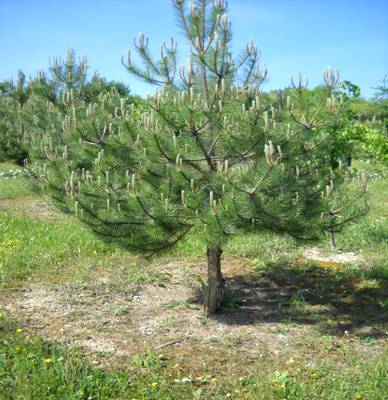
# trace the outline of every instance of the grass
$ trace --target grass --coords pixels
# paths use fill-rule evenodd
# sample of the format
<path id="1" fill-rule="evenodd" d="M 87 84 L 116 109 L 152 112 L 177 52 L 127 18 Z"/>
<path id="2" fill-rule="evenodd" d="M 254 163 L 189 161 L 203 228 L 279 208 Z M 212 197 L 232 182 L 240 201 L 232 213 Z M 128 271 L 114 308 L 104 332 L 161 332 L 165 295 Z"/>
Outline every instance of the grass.
<path id="1" fill-rule="evenodd" d="M 16 279 L 20 279 L 31 273 L 36 273 L 43 270 L 55 270 L 56 266 L 60 266 L 65 261 L 76 260 L 84 257 L 107 253 L 110 249 L 106 246 L 91 233 L 77 222 L 73 220 L 51 221 L 29 218 L 22 215 L 0 211 L 0 277 L 3 282 Z"/>
<path id="2" fill-rule="evenodd" d="M 366 171 L 372 173 L 377 169 L 380 179 L 370 181 L 368 184 L 367 198 L 370 209 L 367 215 L 347 225 L 343 231 L 337 235 L 338 248 L 356 251 L 366 255 L 372 263 L 384 263 L 388 268 L 388 204 L 387 200 L 388 188 L 388 168 L 381 170 L 381 167 L 368 163 L 360 161 L 354 161 L 354 167 L 355 171 Z M 323 242 L 323 246 L 328 248 L 327 242 Z"/>
<path id="3" fill-rule="evenodd" d="M 270 264 L 265 268 L 259 266 L 258 273 L 273 286 L 275 284 L 278 290 L 274 291 L 271 287 L 262 286 L 262 293 L 270 303 L 275 303 L 277 308 L 273 310 L 272 318 L 288 324 L 308 324 L 316 327 L 321 334 L 343 335 L 345 331 L 356 331 L 368 327 L 368 337 L 385 337 L 387 328 L 384 317 L 388 312 L 388 304 L 385 300 L 388 296 L 388 282 L 387 269 L 383 266 L 375 267 L 361 266 L 343 266 L 337 269 L 325 269 L 308 262 L 293 261 L 287 264 L 281 263 Z M 236 287 L 241 286 L 237 281 Z"/>
<path id="4" fill-rule="evenodd" d="M 40 195 L 41 191 L 39 185 L 37 185 L 35 181 L 29 178 L 26 174 L 22 172 L 23 168 L 12 163 L 9 162 L 5 163 L 0 163 L 0 175 L 2 175 L 0 178 L 0 200 L 5 199 L 19 199 L 25 197 L 36 197 Z"/>
<path id="5" fill-rule="evenodd" d="M 364 217 L 348 225 L 342 233 L 338 234 L 338 244 L 340 248 L 355 250 L 368 255 L 376 256 L 381 261 L 386 260 L 388 255 L 388 204 L 387 200 L 388 186 L 388 179 L 380 181 L 372 182 L 369 185 L 368 201 L 370 208 L 369 213 Z"/>
<path id="6" fill-rule="evenodd" d="M 259 234 L 251 233 L 239 234 L 231 238 L 224 248 L 224 255 L 229 256 L 256 257 L 261 257 L 267 260 L 274 260 L 282 257 L 286 254 L 291 254 L 297 252 L 297 244 L 295 240 L 288 236 L 281 236 L 268 232 L 263 232 Z M 169 251 L 168 255 L 182 257 L 203 257 L 206 253 L 206 243 L 198 233 L 189 234 L 187 238 L 179 242 L 173 249 Z"/>
<path id="7" fill-rule="evenodd" d="M 2 389 L 0 400 L 72 399 L 86 400 L 141 399 L 179 400 L 192 399 L 244 399 L 248 400 L 281 399 L 309 400 L 320 399 L 345 400 L 364 399 L 383 400 L 388 388 L 387 374 L 384 363 L 388 361 L 387 354 L 375 359 L 371 356 L 368 360 L 352 354 L 350 346 L 345 352 L 340 365 L 330 361 L 324 361 L 311 365 L 301 363 L 290 357 L 285 364 L 279 365 L 269 355 L 263 355 L 260 365 L 255 372 L 245 376 L 236 375 L 229 377 L 219 377 L 206 374 L 194 376 L 187 375 L 176 365 L 172 365 L 167 356 L 153 352 L 136 355 L 118 370 L 110 370 L 102 369 L 85 360 L 80 351 L 73 349 L 59 349 L 55 344 L 46 342 L 39 338 L 26 334 L 6 316 L 0 315 L 0 381 Z"/>

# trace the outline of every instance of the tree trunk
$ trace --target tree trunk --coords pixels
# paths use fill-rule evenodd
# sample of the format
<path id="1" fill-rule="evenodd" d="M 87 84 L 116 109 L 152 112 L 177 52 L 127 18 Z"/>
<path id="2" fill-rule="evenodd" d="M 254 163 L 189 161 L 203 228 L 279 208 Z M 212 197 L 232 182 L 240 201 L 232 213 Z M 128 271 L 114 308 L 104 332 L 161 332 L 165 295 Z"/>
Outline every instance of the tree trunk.
<path id="1" fill-rule="evenodd" d="M 208 282 L 207 289 L 203 305 L 204 311 L 206 316 L 210 316 L 216 313 L 217 310 L 220 306 L 224 296 L 224 291 L 225 281 L 223 278 L 221 271 L 221 256 L 222 252 L 221 248 L 217 247 L 210 247 L 207 249 L 208 269 Z"/>
<path id="2" fill-rule="evenodd" d="M 336 249 L 336 245 L 334 229 L 334 217 L 332 216 L 330 216 L 330 222 L 329 233 L 330 247 L 332 251 L 335 251 Z"/>

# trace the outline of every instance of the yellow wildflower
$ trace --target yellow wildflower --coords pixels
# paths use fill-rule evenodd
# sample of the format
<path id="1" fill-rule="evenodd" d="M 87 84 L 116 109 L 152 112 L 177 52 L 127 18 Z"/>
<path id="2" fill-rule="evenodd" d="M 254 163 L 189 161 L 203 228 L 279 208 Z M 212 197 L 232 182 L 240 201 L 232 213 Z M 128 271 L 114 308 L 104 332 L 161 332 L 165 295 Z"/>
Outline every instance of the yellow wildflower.
<path id="1" fill-rule="evenodd" d="M 17 328 L 16 331 L 16 333 L 22 333 L 23 331 L 23 329 L 21 328 Z"/>
<path id="2" fill-rule="evenodd" d="M 45 358 L 44 361 L 45 364 L 49 364 L 52 363 L 52 359 L 50 358 Z"/>
<path id="3" fill-rule="evenodd" d="M 151 386 L 154 388 L 158 385 L 158 382 L 152 382 Z"/>

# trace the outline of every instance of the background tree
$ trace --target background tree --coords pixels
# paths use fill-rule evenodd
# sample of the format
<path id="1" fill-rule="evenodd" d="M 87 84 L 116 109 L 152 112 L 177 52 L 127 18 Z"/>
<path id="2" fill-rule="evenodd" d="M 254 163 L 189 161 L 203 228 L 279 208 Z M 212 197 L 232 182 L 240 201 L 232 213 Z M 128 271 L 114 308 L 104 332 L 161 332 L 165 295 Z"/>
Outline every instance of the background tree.
<path id="1" fill-rule="evenodd" d="M 10 81 L 6 81 L 0 85 L 0 161 L 10 160 L 14 160 L 21 165 L 27 154 L 25 139 L 26 134 L 22 116 L 22 110 L 30 95 L 30 89 L 26 83 L 25 76 L 22 71 L 18 71 L 18 78 L 16 82 Z"/>
<path id="2" fill-rule="evenodd" d="M 383 97 L 376 96 L 371 100 L 366 100 L 360 97 L 361 92 L 358 86 L 348 81 L 344 81 L 336 86 L 338 87 L 332 92 L 337 101 L 342 101 L 342 106 L 341 119 L 338 119 L 336 124 L 331 126 L 330 134 L 336 139 L 332 141 L 331 149 L 327 149 L 330 155 L 334 166 L 338 166 L 339 159 L 350 166 L 352 159 L 355 155 L 359 158 L 376 161 L 377 163 L 388 161 L 388 139 L 386 123 L 386 113 L 388 108 Z M 325 98 L 325 87 L 319 86 L 312 89 L 303 88 L 304 104 L 311 103 L 319 104 L 320 99 Z M 273 91 L 267 94 L 272 102 L 272 104 L 276 106 L 285 102 L 285 99 L 295 91 L 290 87 L 285 89 Z M 328 133 L 329 126 L 327 124 L 326 129 Z"/>
<path id="3" fill-rule="evenodd" d="M 45 137 L 46 142 L 58 139 L 62 134 L 62 127 L 67 116 L 68 110 L 66 106 L 67 99 L 70 95 L 74 106 L 96 102 L 103 95 L 108 95 L 114 92 L 119 94 L 123 101 L 133 103 L 140 107 L 143 102 L 139 96 L 130 96 L 128 87 L 119 82 L 109 81 L 102 78 L 96 72 L 90 80 L 87 75 L 88 67 L 86 56 L 78 59 L 73 49 L 69 49 L 66 57 L 63 61 L 59 56 L 53 59 L 47 72 L 41 71 L 27 82 L 23 73 L 19 70 L 17 82 L 7 81 L 0 84 L 0 160 L 13 160 L 20 164 L 26 159 L 30 143 L 25 142 L 25 130 L 28 129 L 28 139 L 35 142 L 38 138 Z"/>
<path id="4" fill-rule="evenodd" d="M 341 152 L 348 153 L 348 161 L 350 165 L 351 158 L 355 155 L 359 158 L 380 162 L 384 162 L 388 161 L 388 124 L 388 117 L 387 113 L 388 109 L 388 101 L 385 94 L 384 79 L 382 85 L 378 88 L 375 96 L 370 100 L 366 100 L 360 97 L 360 89 L 355 85 L 346 81 L 342 84 L 340 89 L 345 95 L 344 99 L 347 105 L 345 114 L 346 118 L 342 128 L 342 134 L 338 136 L 337 148 Z"/>
<path id="5" fill-rule="evenodd" d="M 259 66 L 259 52 L 251 41 L 236 59 L 231 54 L 232 34 L 225 0 L 197 0 L 188 5 L 182 0 L 174 0 L 174 5 L 179 22 L 189 46 L 190 58 L 187 66 L 177 67 L 177 45 L 174 39 L 162 44 L 159 61 L 153 58 L 148 49 L 148 39 L 141 33 L 134 47 L 144 63 L 144 69 L 132 63 L 130 52 L 125 64 L 129 72 L 160 88 L 148 101 L 147 106 L 141 113 L 117 92 L 103 95 L 92 105 L 79 100 L 70 84 L 63 93 L 62 131 L 47 135 L 42 129 L 34 139 L 36 156 L 44 161 L 37 166 L 37 173 L 46 179 L 55 202 L 64 210 L 75 214 L 98 234 L 134 251 L 150 254 L 168 249 L 191 232 L 203 236 L 207 244 L 208 282 L 203 308 L 208 316 L 215 313 L 223 298 L 224 282 L 221 270 L 222 249 L 227 240 L 238 231 L 261 231 L 286 232 L 298 238 L 314 238 L 327 228 L 327 221 L 321 221 L 321 216 L 328 208 L 321 194 L 332 181 L 340 184 L 342 173 L 333 163 L 330 152 L 342 115 L 343 102 L 336 92 L 339 77 L 331 70 L 324 72 L 325 83 L 319 95 L 311 101 L 304 96 L 306 89 L 300 76 L 283 100 L 274 106 L 261 92 L 260 87 L 267 73 Z"/>
<path id="6" fill-rule="evenodd" d="M 386 75 L 380 82 L 380 84 L 375 88 L 374 88 L 376 92 L 375 91 L 374 100 L 377 101 L 387 101 L 388 99 L 388 76 Z"/>

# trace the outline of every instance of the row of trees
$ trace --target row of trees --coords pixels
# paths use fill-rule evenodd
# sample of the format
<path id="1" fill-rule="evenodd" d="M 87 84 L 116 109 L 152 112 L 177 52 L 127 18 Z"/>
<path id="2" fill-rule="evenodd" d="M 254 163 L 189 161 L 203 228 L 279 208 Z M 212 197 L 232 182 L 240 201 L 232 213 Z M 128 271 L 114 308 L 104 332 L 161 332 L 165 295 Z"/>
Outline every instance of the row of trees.
<path id="1" fill-rule="evenodd" d="M 140 97 L 129 96 L 129 88 L 120 82 L 108 81 L 96 73 L 88 80 L 88 70 L 86 57 L 77 62 L 74 50 L 69 49 L 66 59 L 54 58 L 47 73 L 39 72 L 36 77 L 26 80 L 26 76 L 22 71 L 18 71 L 17 81 L 8 81 L 0 82 L 0 161 L 13 160 L 21 165 L 28 156 L 29 142 L 29 132 L 26 133 L 26 128 L 33 114 L 33 109 L 37 107 L 43 110 L 41 105 L 49 103 L 62 112 L 62 97 L 64 93 L 71 91 L 78 99 L 88 103 L 96 102 L 100 94 L 110 93 L 113 89 L 122 96 L 136 104 L 141 102 Z"/>
<path id="2" fill-rule="evenodd" d="M 41 74 L 26 85 L 21 73 L 17 84 L 1 85 L 1 137 L 3 152 L 14 146 L 12 139 L 20 146 L 20 158 L 26 156 L 28 142 L 28 163 L 36 177 L 44 181 L 54 201 L 63 211 L 72 213 L 102 237 L 114 241 L 131 250 L 149 254 L 167 249 L 191 233 L 201 234 L 207 243 L 208 284 L 203 306 L 207 315 L 215 313 L 223 298 L 224 282 L 221 270 L 221 256 L 224 245 L 237 232 L 266 230 L 290 234 L 301 239 L 314 239 L 324 232 L 330 232 L 331 244 L 335 246 L 334 231 L 368 210 L 364 200 L 367 181 L 363 174 L 358 191 L 354 189 L 348 169 L 348 138 L 352 112 L 346 85 L 340 83 L 337 71 L 325 70 L 323 86 L 309 91 L 300 76 L 285 90 L 265 94 L 260 88 L 266 77 L 266 71 L 261 69 L 258 49 L 251 41 L 237 58 L 231 52 L 231 26 L 227 16 L 227 4 L 222 0 L 197 0 L 188 7 L 184 0 L 174 0 L 173 4 L 190 50 L 190 57 L 186 66 L 177 66 L 177 42 L 162 43 L 159 59 L 153 58 L 148 49 L 148 39 L 141 33 L 135 44 L 135 50 L 143 63 L 143 67 L 133 64 L 130 51 L 123 63 L 129 72 L 158 87 L 155 94 L 146 101 L 129 96 L 127 88 L 114 82 L 108 82 L 96 76 L 88 81 L 86 59 L 77 60 L 71 49 L 65 61 L 55 59 L 48 75 Z"/>

